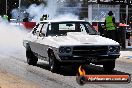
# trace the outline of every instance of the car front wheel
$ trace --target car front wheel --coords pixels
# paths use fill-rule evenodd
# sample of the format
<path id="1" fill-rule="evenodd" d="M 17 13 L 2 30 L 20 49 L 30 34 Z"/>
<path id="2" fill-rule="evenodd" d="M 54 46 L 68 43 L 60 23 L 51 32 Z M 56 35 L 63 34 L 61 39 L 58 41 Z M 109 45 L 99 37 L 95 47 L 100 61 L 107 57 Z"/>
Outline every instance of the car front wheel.
<path id="1" fill-rule="evenodd" d="M 50 52 L 49 55 L 49 68 L 51 72 L 57 72 L 59 70 L 60 66 L 59 62 L 57 61 L 55 56 L 53 52 Z"/>
<path id="2" fill-rule="evenodd" d="M 33 53 L 31 50 L 26 50 L 27 63 L 30 65 L 36 65 L 38 60 L 38 59 Z"/>

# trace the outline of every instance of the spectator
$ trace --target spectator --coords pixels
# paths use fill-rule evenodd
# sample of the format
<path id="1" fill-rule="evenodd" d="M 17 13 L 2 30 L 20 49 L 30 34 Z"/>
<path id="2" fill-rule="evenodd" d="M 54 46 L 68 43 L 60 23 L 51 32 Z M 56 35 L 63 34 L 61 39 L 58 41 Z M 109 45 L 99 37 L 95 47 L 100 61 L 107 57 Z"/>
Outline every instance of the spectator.
<path id="1" fill-rule="evenodd" d="M 115 21 L 115 17 L 113 17 L 113 12 L 111 11 L 109 11 L 108 15 L 105 19 L 105 23 L 106 33 L 106 37 L 111 39 L 116 40 L 116 32 Z"/>

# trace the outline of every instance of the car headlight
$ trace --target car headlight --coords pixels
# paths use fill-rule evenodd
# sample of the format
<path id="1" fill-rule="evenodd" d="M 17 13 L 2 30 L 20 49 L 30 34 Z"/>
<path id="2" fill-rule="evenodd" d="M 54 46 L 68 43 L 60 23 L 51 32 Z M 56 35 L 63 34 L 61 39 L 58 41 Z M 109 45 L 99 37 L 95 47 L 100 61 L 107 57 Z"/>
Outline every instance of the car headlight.
<path id="1" fill-rule="evenodd" d="M 120 51 L 120 47 L 118 46 L 109 46 L 108 50 L 110 53 L 115 52 L 119 52 Z"/>
<path id="2" fill-rule="evenodd" d="M 70 53 L 71 52 L 71 48 L 70 47 L 66 47 L 66 49 L 65 47 L 66 53 Z"/>
<path id="3" fill-rule="evenodd" d="M 60 47 L 59 50 L 60 53 L 65 53 L 65 48 L 64 47 Z"/>
<path id="4" fill-rule="evenodd" d="M 60 53 L 70 53 L 72 49 L 69 47 L 60 47 L 59 50 Z"/>

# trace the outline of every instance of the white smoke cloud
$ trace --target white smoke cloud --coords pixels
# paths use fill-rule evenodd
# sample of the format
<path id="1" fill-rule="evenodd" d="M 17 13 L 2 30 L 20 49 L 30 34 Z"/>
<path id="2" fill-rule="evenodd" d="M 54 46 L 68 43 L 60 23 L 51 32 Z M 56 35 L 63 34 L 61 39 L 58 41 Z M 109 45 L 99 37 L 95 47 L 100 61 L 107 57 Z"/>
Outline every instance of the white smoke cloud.
<path id="1" fill-rule="evenodd" d="M 47 6 L 46 6 L 43 4 L 38 5 L 34 4 L 30 5 L 28 9 L 25 11 L 29 13 L 30 17 L 33 17 L 33 20 L 37 21 L 38 22 L 39 22 L 41 17 L 42 17 L 43 14 L 48 14 L 49 15 L 49 19 L 53 19 L 57 14 L 58 4 L 57 6 L 57 1 L 55 0 L 48 0 L 47 2 Z"/>
<path id="2" fill-rule="evenodd" d="M 23 20 L 25 15 L 24 16 L 25 12 L 21 10 L 23 10 L 23 7 L 21 7 L 20 13 L 19 10 L 20 9 L 16 8 L 11 11 L 12 17 L 12 19 L 16 19 L 18 22 L 19 20 L 22 21 Z"/>
<path id="3" fill-rule="evenodd" d="M 42 4 L 38 6 L 35 4 L 33 4 L 25 11 L 29 13 L 30 17 L 33 17 L 34 20 L 38 22 L 43 14 L 46 13 L 44 9 L 45 9 L 43 4 Z"/>
<path id="4" fill-rule="evenodd" d="M 0 53 L 11 54 L 13 53 L 11 52 L 16 52 L 20 51 L 24 49 L 23 44 L 22 46 L 24 36 L 28 33 L 26 32 L 25 31 L 25 30 L 18 26 L 14 26 L 9 23 L 5 21 L 3 21 L 3 18 L 2 20 L 0 16 Z M 50 18 L 48 19 L 61 20 L 74 20 L 78 19 L 78 16 L 74 14 L 74 12 L 72 13 L 67 10 L 62 13 L 59 11 L 64 5 L 65 7 L 65 3 L 61 2 L 59 4 L 57 0 L 48 0 L 47 3 L 48 3 L 46 7 L 44 4 L 38 5 L 34 5 L 36 4 L 31 5 L 26 11 L 29 13 L 30 17 L 33 17 L 36 22 L 39 22 L 42 15 L 45 14 L 49 14 Z M 19 10 L 18 9 L 14 9 L 13 11 L 12 9 L 12 18 L 19 19 L 18 17 L 19 15 Z M 21 14 L 20 16 L 22 16 L 19 18 L 23 19 L 24 15 L 25 14 Z"/>
<path id="5" fill-rule="evenodd" d="M 0 23 L 0 52 L 4 53 L 8 53 L 15 52 L 22 49 L 23 47 L 22 43 L 23 37 L 24 37 L 26 33 L 25 34 L 26 30 L 25 32 L 22 28 L 10 25 L 9 23 L 5 22 L 2 20 Z"/>
<path id="6" fill-rule="evenodd" d="M 59 21 L 64 20 L 71 21 L 69 20 L 75 21 L 73 20 L 78 20 L 80 18 L 78 16 L 71 13 L 66 13 L 68 14 L 63 14 L 59 15 L 52 20 L 61 20 Z"/>
<path id="7" fill-rule="evenodd" d="M 22 12 L 19 15 L 19 11 L 18 8 L 12 10 L 11 15 L 12 13 L 12 18 L 14 19 L 18 19 L 19 21 L 19 18 L 21 22 L 22 21 L 26 15 L 25 16 L 25 12 L 30 13 L 29 14 L 29 20 L 30 22 L 32 18 L 33 20 L 31 21 L 39 22 L 41 17 L 42 17 L 43 14 L 48 14 L 49 16 L 48 20 L 49 19 L 57 19 L 59 16 L 61 19 L 68 20 L 66 19 L 67 17 L 69 21 L 69 19 L 77 18 L 78 20 L 78 17 L 77 16 L 80 11 L 81 4 L 79 2 L 75 1 L 74 1 L 73 5 L 74 4 L 75 5 L 71 6 L 73 4 L 69 2 L 70 1 L 62 0 L 43 0 L 48 2 L 45 3 L 47 3 L 46 5 L 43 3 L 39 5 L 34 4 L 30 5 L 26 10 L 26 7 L 22 6 L 20 11 Z M 24 10 L 25 8 L 25 11 Z M 20 19 L 19 17 L 20 16 Z"/>
<path id="8" fill-rule="evenodd" d="M 39 22 L 41 17 L 42 17 L 43 14 L 47 14 L 49 15 L 49 19 L 53 19 L 51 20 L 56 19 L 57 21 L 57 19 L 61 20 L 59 19 L 64 20 L 68 20 L 72 19 L 73 20 L 78 19 L 78 16 L 74 14 L 77 12 L 79 12 L 78 6 L 79 8 L 80 6 L 78 3 L 77 8 L 75 7 L 71 8 L 73 7 L 67 7 L 69 8 L 65 7 L 69 4 L 68 3 L 56 0 L 48 0 L 47 3 L 46 7 L 44 4 L 36 5 L 37 4 L 33 4 L 30 6 L 29 7 L 26 11 L 29 13 L 30 17 L 34 17 L 32 18 L 37 22 Z"/>
<path id="9" fill-rule="evenodd" d="M 11 12 L 13 20 L 14 19 L 18 19 L 19 15 L 19 10 L 17 9 L 13 9 Z"/>

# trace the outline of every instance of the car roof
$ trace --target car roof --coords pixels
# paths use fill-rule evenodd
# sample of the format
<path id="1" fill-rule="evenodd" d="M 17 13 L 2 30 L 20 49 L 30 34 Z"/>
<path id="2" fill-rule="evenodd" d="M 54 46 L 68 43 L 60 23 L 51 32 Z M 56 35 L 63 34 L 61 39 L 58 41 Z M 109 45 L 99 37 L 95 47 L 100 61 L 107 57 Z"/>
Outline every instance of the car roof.
<path id="1" fill-rule="evenodd" d="M 63 22 L 87 22 L 84 20 L 43 20 L 45 21 L 40 21 L 40 23 L 50 23 Z"/>

